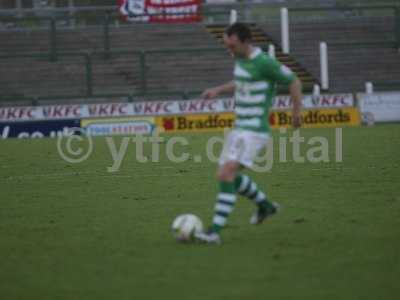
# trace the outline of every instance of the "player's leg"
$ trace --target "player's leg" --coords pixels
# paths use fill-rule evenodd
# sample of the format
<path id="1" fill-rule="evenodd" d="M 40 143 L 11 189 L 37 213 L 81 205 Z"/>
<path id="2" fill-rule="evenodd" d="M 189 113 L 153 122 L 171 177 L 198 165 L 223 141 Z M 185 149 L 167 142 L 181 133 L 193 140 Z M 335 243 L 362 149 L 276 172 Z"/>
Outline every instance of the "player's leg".
<path id="1" fill-rule="evenodd" d="M 238 171 L 240 167 L 240 163 L 236 161 L 228 161 L 221 166 L 220 166 L 217 173 L 217 177 L 219 188 L 219 192 L 217 195 L 217 201 L 214 210 L 213 224 L 212 225 L 211 230 L 218 233 L 227 223 L 227 219 L 232 211 L 234 207 L 237 198 L 235 186 L 235 178 Z"/>
<path id="2" fill-rule="evenodd" d="M 252 224 L 259 224 L 267 217 L 277 212 L 278 205 L 269 201 L 265 193 L 259 189 L 256 183 L 247 175 L 237 174 L 235 178 L 235 188 L 238 193 L 239 194 L 248 198 L 257 205 L 257 212 L 251 217 L 250 222 Z M 251 169 L 260 152 L 266 147 L 269 139 L 269 135 L 246 131 L 243 131 L 242 137 L 245 145 L 252 145 L 244 147 L 244 150 L 241 154 L 239 161 L 243 166 Z"/>
<path id="3" fill-rule="evenodd" d="M 238 194 L 248 198 L 257 206 L 257 210 L 255 214 L 253 214 L 250 220 L 250 224 L 260 224 L 269 216 L 276 213 L 279 207 L 277 203 L 270 202 L 267 197 L 265 193 L 259 189 L 256 183 L 247 175 L 241 174 L 237 174 L 235 181 L 235 188 Z"/>
<path id="4" fill-rule="evenodd" d="M 258 190 L 257 185 L 251 181 L 249 177 L 244 177 L 238 173 L 242 166 L 251 167 L 255 156 L 262 147 L 266 145 L 267 135 L 263 136 L 254 135 L 250 132 L 240 131 L 233 130 L 226 138 L 220 160 L 220 166 L 218 170 L 217 177 L 219 185 L 219 190 L 212 225 L 209 232 L 198 234 L 197 237 L 201 241 L 209 243 L 220 243 L 219 233 L 226 224 L 228 218 L 232 211 L 237 198 L 236 194 L 238 191 L 247 196 L 251 196 L 258 205 L 258 209 L 252 218 L 251 223 L 256 224 L 261 222 L 268 216 L 276 212 L 276 206 L 267 200 L 264 193 Z"/>
<path id="5" fill-rule="evenodd" d="M 205 233 L 201 233 L 196 235 L 197 239 L 207 243 L 218 244 L 221 242 L 219 234 L 221 230 L 226 224 L 229 216 L 233 210 L 237 197 L 236 193 L 235 182 L 236 175 L 240 167 L 240 163 L 236 161 L 227 161 L 219 167 L 217 174 L 217 178 L 219 186 L 219 191 L 217 195 L 217 200 L 214 209 L 214 215 L 212 221 L 212 225 L 209 230 Z"/>
<path id="6" fill-rule="evenodd" d="M 235 184 L 235 179 L 240 167 L 238 159 L 242 150 L 243 145 L 240 132 L 234 130 L 229 133 L 225 139 L 217 173 L 218 189 L 217 199 L 214 209 L 214 215 L 212 221 L 212 225 L 208 232 L 197 235 L 197 238 L 202 241 L 209 243 L 220 243 L 219 233 L 226 224 L 227 220 L 233 209 L 237 198 Z"/>

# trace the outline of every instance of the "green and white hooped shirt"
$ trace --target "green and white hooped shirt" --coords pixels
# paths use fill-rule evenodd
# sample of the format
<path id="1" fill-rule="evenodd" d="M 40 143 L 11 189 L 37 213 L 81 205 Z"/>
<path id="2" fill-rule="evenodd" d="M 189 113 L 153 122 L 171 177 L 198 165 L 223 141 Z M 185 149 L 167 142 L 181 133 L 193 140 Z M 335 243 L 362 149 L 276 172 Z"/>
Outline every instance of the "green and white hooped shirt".
<path id="1" fill-rule="evenodd" d="M 272 104 L 272 100 L 276 93 L 277 88 L 277 84 L 283 84 L 288 85 L 297 78 L 294 73 L 288 68 L 276 60 L 265 53 L 259 48 L 254 48 L 249 58 L 245 59 L 236 59 L 234 71 L 235 91 L 235 111 L 236 115 L 235 128 L 253 131 L 267 134 L 270 130 L 268 120 L 269 111 Z"/>

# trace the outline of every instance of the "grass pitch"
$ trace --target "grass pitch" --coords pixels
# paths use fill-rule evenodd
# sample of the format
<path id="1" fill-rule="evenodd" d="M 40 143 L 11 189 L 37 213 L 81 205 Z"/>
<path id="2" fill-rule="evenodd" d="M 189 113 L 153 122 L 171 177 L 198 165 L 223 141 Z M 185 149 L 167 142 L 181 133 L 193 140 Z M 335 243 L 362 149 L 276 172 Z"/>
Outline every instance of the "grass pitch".
<path id="1" fill-rule="evenodd" d="M 222 246 L 186 245 L 178 244 L 171 236 L 170 225 L 176 215 L 186 212 L 196 213 L 207 225 L 211 218 L 217 190 L 214 176 L 216 164 L 205 161 L 197 163 L 193 160 L 179 164 L 169 162 L 162 153 L 159 163 L 140 163 L 135 160 L 133 143 L 129 145 L 128 155 L 123 161 L 119 172 L 106 172 L 113 162 L 104 138 L 95 139 L 93 154 L 86 162 L 74 165 L 64 162 L 57 153 L 56 140 L 0 140 L 0 299 L 278 299 L 395 299 L 400 293 L 398 282 L 400 275 L 400 197 L 399 193 L 400 171 L 400 125 L 383 125 L 369 128 L 347 128 L 343 130 L 343 163 L 335 163 L 333 152 L 329 152 L 330 163 L 296 163 L 291 160 L 285 163 L 275 162 L 270 173 L 249 173 L 274 201 L 280 202 L 284 208 L 281 213 L 260 226 L 250 226 L 248 220 L 255 207 L 247 200 L 240 198 L 224 232 Z M 191 153 L 204 155 L 204 146 L 210 135 L 184 135 L 191 143 L 185 149 Z M 304 137 L 323 136 L 333 145 L 334 129 L 301 129 Z M 148 157 L 152 154 L 148 144 L 144 151 Z M 161 154 L 167 145 L 160 144 Z M 303 146 L 303 154 L 310 147 Z"/>

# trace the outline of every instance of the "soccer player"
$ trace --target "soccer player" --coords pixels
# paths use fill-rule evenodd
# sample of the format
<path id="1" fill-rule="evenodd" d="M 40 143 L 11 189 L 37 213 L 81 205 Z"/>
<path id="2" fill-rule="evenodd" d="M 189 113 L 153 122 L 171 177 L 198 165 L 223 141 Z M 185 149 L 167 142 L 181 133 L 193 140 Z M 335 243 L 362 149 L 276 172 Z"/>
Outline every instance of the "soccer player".
<path id="1" fill-rule="evenodd" d="M 219 184 L 219 191 L 212 224 L 209 231 L 195 235 L 197 239 L 205 243 L 216 244 L 221 243 L 220 232 L 225 225 L 228 217 L 232 211 L 237 198 L 237 194 L 247 197 L 256 204 L 257 210 L 250 220 L 250 224 L 260 224 L 267 218 L 273 215 L 278 211 L 279 205 L 269 200 L 266 195 L 249 176 L 239 173 L 243 167 L 251 168 L 255 157 L 265 147 L 270 136 L 270 130 L 268 122 L 269 110 L 272 104 L 272 100 L 276 93 L 277 84 L 288 85 L 293 105 L 293 126 L 296 128 L 300 126 L 300 112 L 302 96 L 302 85 L 300 80 L 286 67 L 257 47 L 251 45 L 251 31 L 245 24 L 235 23 L 226 29 L 224 36 L 224 43 L 235 59 L 234 80 L 225 84 L 205 90 L 202 96 L 206 99 L 214 98 L 223 93 L 234 93 L 236 119 L 234 128 L 226 137 L 220 158 L 217 176 Z"/>

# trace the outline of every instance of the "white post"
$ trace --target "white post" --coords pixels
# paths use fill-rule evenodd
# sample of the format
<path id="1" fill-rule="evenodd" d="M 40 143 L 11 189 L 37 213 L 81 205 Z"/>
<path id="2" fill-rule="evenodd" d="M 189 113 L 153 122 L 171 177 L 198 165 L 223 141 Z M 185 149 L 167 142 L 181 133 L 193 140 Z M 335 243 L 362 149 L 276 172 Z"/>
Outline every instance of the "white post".
<path id="1" fill-rule="evenodd" d="M 328 50 L 326 42 L 321 42 L 320 45 L 320 61 L 321 81 L 322 89 L 324 90 L 328 90 L 329 88 L 329 84 L 328 65 Z"/>
<path id="2" fill-rule="evenodd" d="M 22 0 L 16 0 L 16 4 L 15 2 L 16 6 L 15 7 L 17 11 L 17 15 L 18 17 L 22 17 L 23 16 L 22 7 Z"/>
<path id="3" fill-rule="evenodd" d="M 74 13 L 74 0 L 68 0 L 68 4 L 69 14 L 71 17 Z"/>
<path id="4" fill-rule="evenodd" d="M 365 85 L 365 89 L 367 94 L 372 94 L 374 91 L 374 87 L 372 82 L 366 82 Z"/>
<path id="5" fill-rule="evenodd" d="M 69 14 L 71 18 L 69 21 L 72 28 L 75 28 L 76 23 L 74 17 L 73 19 L 74 13 L 74 0 L 68 0 L 68 4 Z"/>
<path id="6" fill-rule="evenodd" d="M 284 54 L 288 54 L 290 52 L 289 33 L 289 22 L 288 9 L 286 8 L 281 8 L 281 40 L 283 52 Z"/>
<path id="7" fill-rule="evenodd" d="M 320 95 L 320 86 L 318 84 L 314 84 L 313 89 L 313 96 L 315 97 L 319 97 Z"/>
<path id="8" fill-rule="evenodd" d="M 237 22 L 237 11 L 233 9 L 230 12 L 230 24 L 233 24 Z"/>
<path id="9" fill-rule="evenodd" d="M 275 46 L 272 44 L 270 44 L 268 49 L 268 53 L 270 57 L 274 58 L 276 57 L 275 50 Z"/>

